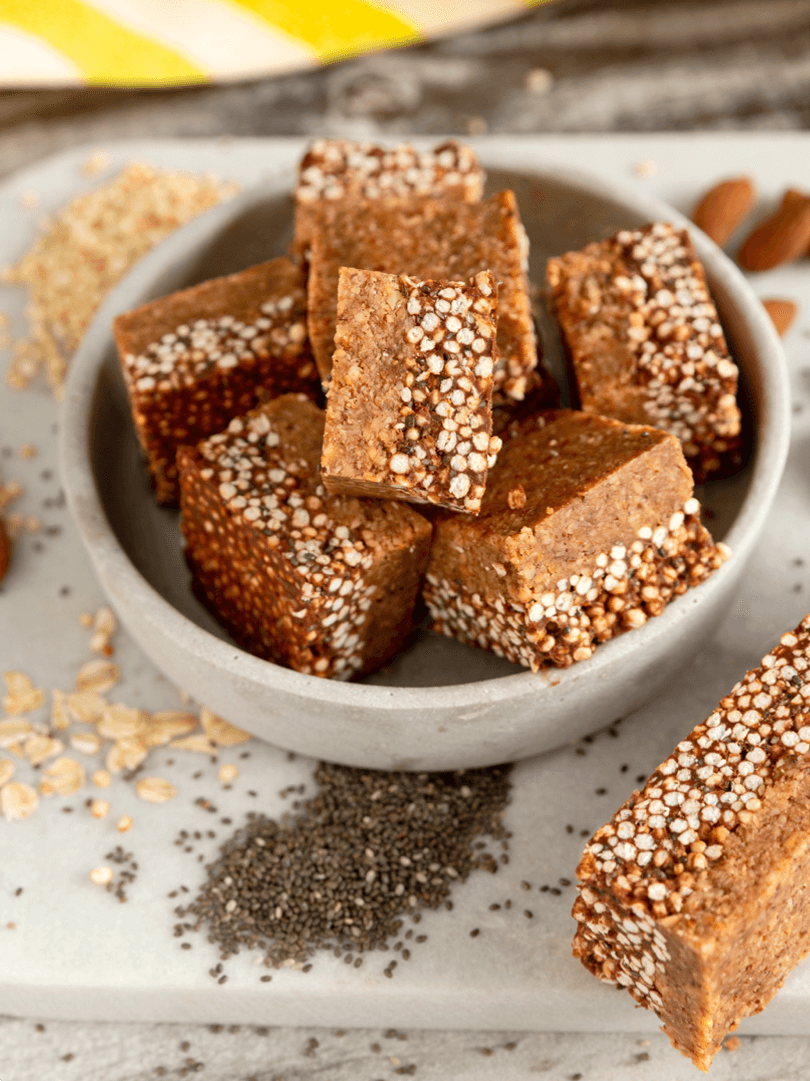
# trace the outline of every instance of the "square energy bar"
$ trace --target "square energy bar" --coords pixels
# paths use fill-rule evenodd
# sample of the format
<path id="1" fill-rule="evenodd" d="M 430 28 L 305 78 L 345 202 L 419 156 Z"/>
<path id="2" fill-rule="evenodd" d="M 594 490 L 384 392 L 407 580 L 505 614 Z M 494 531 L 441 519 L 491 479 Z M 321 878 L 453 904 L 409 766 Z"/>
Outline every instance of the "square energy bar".
<path id="1" fill-rule="evenodd" d="M 329 492 L 429 503 L 474 514 L 479 511 L 488 473 L 501 444 L 492 434 L 491 406 L 496 334 L 497 286 L 492 274 L 482 270 L 471 282 L 425 281 L 371 271 L 341 268 L 338 291 L 336 348 L 327 404 L 322 464 L 324 482 Z"/>
<path id="2" fill-rule="evenodd" d="M 573 952 L 596 977 L 627 989 L 638 1004 L 656 1012 L 671 1042 L 704 1071 L 728 1034 L 745 1017 L 763 1009 L 810 946 L 810 619 L 808 615 L 794 631 L 785 634 L 757 668 L 746 673 L 705 721 L 697 726 L 589 842 L 577 871 L 580 893 L 572 912 L 578 922 Z"/>
<path id="3" fill-rule="evenodd" d="M 701 267 L 687 232 L 666 223 L 657 223 L 638 230 L 622 230 L 609 239 L 548 261 L 547 277 L 576 380 L 582 410 L 629 422 L 654 425 L 679 437 L 698 484 L 738 464 L 741 420 L 736 400 L 738 370 L 732 359 Z"/>
<path id="4" fill-rule="evenodd" d="M 369 674 L 392 658 L 407 638 L 431 539 L 431 525 L 404 503 L 328 495 L 319 474 L 324 419 L 322 411 L 302 395 L 286 395 L 231 421 L 226 431 L 179 452 L 182 528 L 196 592 L 241 646 L 250 652 L 307 674 L 344 680 Z"/>
<path id="5" fill-rule="evenodd" d="M 436 631 L 488 650 L 535 671 L 550 665 L 564 667 L 589 658 L 599 644 L 660 614 L 672 599 L 705 579 L 723 561 L 728 550 L 716 545 L 700 522 L 698 502 L 692 496 L 692 479 L 677 439 L 662 431 L 568 410 L 557 410 L 527 420 L 505 443 L 489 476 L 479 517 L 441 513 L 434 519 L 434 541 L 423 591 Z"/>
<path id="6" fill-rule="evenodd" d="M 528 241 L 520 219 L 514 193 L 505 190 L 478 204 L 436 200 L 381 199 L 370 201 L 347 200 L 335 203 L 322 217 L 320 231 L 313 237 L 308 292 L 310 340 L 323 379 L 330 377 L 335 341 L 338 280 L 341 266 L 407 276 L 422 280 L 469 280 L 483 270 L 490 270 L 498 283 L 499 295 L 497 344 L 500 354 L 494 370 L 494 395 L 520 400 L 526 392 L 528 376 L 536 368 L 538 359 L 526 277 Z"/>
<path id="7" fill-rule="evenodd" d="M 176 505 L 179 495 L 175 452 L 181 444 L 193 444 L 223 429 L 232 417 L 245 413 L 259 401 L 289 392 L 302 392 L 319 397 L 319 379 L 307 340 L 305 279 L 300 268 L 286 258 L 279 258 L 229 276 L 215 279 L 151 302 L 116 318 L 114 330 L 138 438 L 145 452 L 158 503 Z"/>
<path id="8" fill-rule="evenodd" d="M 305 253 L 318 229 L 321 208 L 342 199 L 372 200 L 383 197 L 420 198 L 443 198 L 470 203 L 478 202 L 482 197 L 485 176 L 472 149 L 450 139 L 427 151 L 421 151 L 406 143 L 393 147 L 381 147 L 369 142 L 321 139 L 313 143 L 302 160 L 295 192 L 295 229 L 294 250 Z"/>

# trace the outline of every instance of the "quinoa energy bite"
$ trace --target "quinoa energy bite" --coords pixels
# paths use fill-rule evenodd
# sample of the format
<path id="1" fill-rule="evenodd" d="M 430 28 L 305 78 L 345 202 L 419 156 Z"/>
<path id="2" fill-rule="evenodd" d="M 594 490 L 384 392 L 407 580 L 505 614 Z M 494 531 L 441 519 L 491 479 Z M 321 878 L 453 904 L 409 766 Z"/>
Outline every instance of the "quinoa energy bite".
<path id="1" fill-rule="evenodd" d="M 705 277 L 687 232 L 666 223 L 657 223 L 638 230 L 622 230 L 609 239 L 549 260 L 547 271 L 553 306 L 560 323 L 576 380 L 582 410 L 634 423 L 648 423 L 677 435 L 698 483 L 721 470 L 736 450 L 742 426 L 736 399 L 738 369 L 731 359 Z"/>
<path id="2" fill-rule="evenodd" d="M 327 404 L 322 465 L 325 486 L 329 492 L 402 499 L 418 503 L 431 503 L 474 514 L 480 509 L 488 468 L 493 464 L 501 441 L 492 437 L 491 403 L 495 354 L 497 286 L 492 275 L 483 270 L 470 282 L 429 281 L 341 267 L 338 292 L 336 348 Z"/>
<path id="3" fill-rule="evenodd" d="M 318 470 L 323 432 L 324 414 L 303 395 L 285 395 L 231 421 L 226 431 L 178 452 L 181 489 L 181 524 L 196 590 L 238 644 L 254 654 L 311 675 L 343 679 L 364 676 L 388 661 L 401 647 L 410 630 L 412 614 L 429 549 L 432 526 L 424 518 L 403 503 L 327 495 Z"/>
<path id="4" fill-rule="evenodd" d="M 600 979 L 626 988 L 639 1004 L 655 1011 L 674 1045 L 705 1071 L 727 1034 L 746 1016 L 761 1011 L 810 946 L 810 619 L 808 615 L 794 632 L 785 633 L 757 669 L 747 672 L 705 721 L 697 726 L 589 842 L 579 866 L 580 894 L 572 911 L 578 922 L 573 953 Z"/>
<path id="5" fill-rule="evenodd" d="M 312 242 L 308 294 L 310 342 L 323 380 L 330 376 L 335 340 L 338 280 L 340 267 L 373 270 L 425 280 L 469 280 L 483 270 L 490 270 L 498 283 L 499 295 L 497 344 L 500 352 L 494 371 L 494 395 L 521 400 L 526 390 L 527 378 L 537 365 L 537 348 L 529 303 L 526 267 L 528 244 L 513 191 L 502 191 L 475 205 L 447 199 L 410 199 L 340 200 L 323 210 Z"/>
<path id="6" fill-rule="evenodd" d="M 471 148 L 449 140 L 427 151 L 420 151 L 408 144 L 387 148 L 364 142 L 320 139 L 313 143 L 301 161 L 295 195 L 295 251 L 306 251 L 318 227 L 321 207 L 342 199 L 369 200 L 386 197 L 420 198 L 441 197 L 471 203 L 479 202 L 483 194 L 484 174 Z"/>
<path id="7" fill-rule="evenodd" d="M 489 476 L 479 517 L 442 513 L 434 520 L 434 540 L 423 592 L 436 630 L 535 670 L 551 665 L 563 667 L 590 657 L 599 643 L 643 625 L 677 595 L 698 584 L 725 560 L 728 549 L 714 543 L 700 522 L 698 501 L 692 498 L 692 480 L 677 439 L 662 431 L 569 410 L 558 410 L 524 421 L 505 443 Z"/>
<path id="8" fill-rule="evenodd" d="M 301 269 L 287 258 L 279 258 L 229 276 L 216 279 L 150 302 L 115 319 L 114 330 L 138 437 L 145 452 L 159 503 L 173 505 L 179 496 L 175 451 L 181 444 L 192 444 L 223 429 L 231 418 L 248 411 L 257 401 L 296 391 L 318 396 L 319 380 L 307 340 L 305 280 Z"/>

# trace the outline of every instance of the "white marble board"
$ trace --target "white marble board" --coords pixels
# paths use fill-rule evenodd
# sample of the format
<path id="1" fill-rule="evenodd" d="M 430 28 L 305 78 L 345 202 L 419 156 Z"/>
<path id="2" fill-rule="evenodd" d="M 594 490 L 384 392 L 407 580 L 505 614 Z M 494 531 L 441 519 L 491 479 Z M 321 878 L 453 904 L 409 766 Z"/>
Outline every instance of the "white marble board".
<path id="1" fill-rule="evenodd" d="M 801 316 L 785 341 L 795 392 L 791 456 L 775 506 L 735 606 L 699 660 L 658 701 L 623 721 L 616 731 L 517 766 L 507 823 L 512 832 L 510 863 L 495 876 L 480 872 L 454 892 L 454 911 L 427 912 L 419 928 L 429 938 L 388 981 L 382 971 L 392 954 L 371 954 L 357 971 L 324 954 L 307 974 L 283 969 L 264 985 L 249 954 L 227 962 L 228 983 L 220 986 L 207 974 L 217 955 L 200 934 L 186 952 L 172 936 L 172 901 L 165 896 L 183 882 L 193 890 L 206 861 L 249 809 L 276 815 L 288 807 L 278 790 L 310 779 L 313 764 L 255 741 L 223 752 L 218 762 L 237 762 L 241 773 L 230 791 L 224 790 L 209 759 L 176 751 L 153 751 L 148 772 L 172 779 L 180 794 L 161 807 L 142 803 L 121 779 L 103 794 L 114 806 L 108 818 L 97 822 L 83 806 L 89 788 L 66 800 L 43 801 L 33 818 L 0 826 L 0 1014 L 75 1019 L 564 1031 L 654 1031 L 657 1019 L 588 975 L 570 956 L 572 887 L 559 882 L 572 879 L 583 836 L 604 822 L 630 791 L 781 633 L 810 610 L 810 276 L 806 262 L 752 277 L 760 296 L 791 296 L 802 304 Z M 41 517 L 44 529 L 18 540 L 13 565 L 0 590 L 0 668 L 25 670 L 39 686 L 70 689 L 78 666 L 90 657 L 79 614 L 104 602 L 59 494 L 54 432 L 59 408 L 42 387 L 18 393 L 0 388 L 0 476 L 26 486 L 12 510 Z M 519 142 L 526 166 L 579 165 L 641 184 L 684 211 L 710 182 L 745 171 L 755 177 L 764 209 L 788 186 L 807 182 L 810 141 L 804 133 L 528 137 Z M 111 145 L 107 176 L 135 157 L 163 167 L 213 171 L 247 185 L 295 162 L 303 147 L 301 140 L 155 140 Z M 32 243 L 37 219 L 93 185 L 79 170 L 90 149 L 85 146 L 44 161 L 0 186 L 0 264 L 13 262 Z M 121 631 L 114 656 L 124 676 L 109 698 L 150 709 L 179 707 L 179 695 Z M 810 960 L 794 971 L 768 1010 L 742 1025 L 740 1032 L 804 1035 L 810 1018 Z M 123 906 L 88 881 L 88 873 L 119 842 L 134 853 L 140 872 Z M 0 284 L 0 310 L 12 315 L 12 335 L 24 335 L 22 292 Z M 186 854 L 172 844 L 179 830 L 215 830 L 219 836 Z M 115 831 L 115 819 L 130 812 L 136 825 L 123 837 Z M 25 210 L 20 199 L 30 191 L 41 197 L 38 210 Z M 201 795 L 217 803 L 217 814 L 207 813 L 193 803 Z M 37 457 L 22 460 L 17 451 L 26 442 L 37 445 Z M 485 139 L 490 156 L 513 137 Z M 512 910 L 489 911 L 489 904 L 512 898 Z M 540 893 L 542 884 L 561 891 Z"/>

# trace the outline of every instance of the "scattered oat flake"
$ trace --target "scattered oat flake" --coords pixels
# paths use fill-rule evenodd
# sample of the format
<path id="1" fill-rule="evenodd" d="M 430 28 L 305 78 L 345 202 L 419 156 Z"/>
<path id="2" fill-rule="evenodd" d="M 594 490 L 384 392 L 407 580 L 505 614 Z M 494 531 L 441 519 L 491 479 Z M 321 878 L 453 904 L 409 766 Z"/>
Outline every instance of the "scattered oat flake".
<path id="1" fill-rule="evenodd" d="M 28 443 L 20 447 L 19 452 L 20 457 L 24 459 L 32 459 L 37 455 L 38 451 L 37 447 L 34 444 Z"/>
<path id="2" fill-rule="evenodd" d="M 48 796 L 55 793 L 61 796 L 68 796 L 73 794 L 85 784 L 85 771 L 81 764 L 75 759 L 65 756 L 56 759 L 45 771 L 39 788 L 42 794 Z"/>
<path id="3" fill-rule="evenodd" d="M 149 746 L 159 746 L 168 743 L 172 738 L 192 732 L 198 726 L 198 718 L 193 714 L 178 710 L 167 710 L 154 713 L 146 722 L 143 733 L 144 742 Z"/>
<path id="4" fill-rule="evenodd" d="M 175 797 L 177 793 L 175 786 L 164 779 L 157 777 L 147 777 L 139 780 L 136 785 L 136 793 L 143 801 L 154 803 L 164 803 Z"/>
<path id="5" fill-rule="evenodd" d="M 91 815 L 98 819 L 103 818 L 110 812 L 110 805 L 106 800 L 96 799 L 91 802 L 90 809 Z"/>
<path id="6" fill-rule="evenodd" d="M 39 800 L 36 790 L 29 785 L 21 782 L 9 782 L 0 789 L 0 810 L 7 821 L 22 820 L 28 817 L 36 810 Z"/>
<path id="7" fill-rule="evenodd" d="M 221 718 L 205 707 L 201 708 L 200 722 L 205 732 L 211 741 L 221 746 L 233 746 L 252 739 L 251 734 L 239 729 Z"/>
<path id="8" fill-rule="evenodd" d="M 30 678 L 20 671 L 8 671 L 3 673 L 4 680 L 8 694 L 3 697 L 3 706 L 6 712 L 12 716 L 33 711 L 42 705 L 45 697 L 44 692 L 41 688 L 36 688 Z"/>
<path id="9" fill-rule="evenodd" d="M 40 204 L 40 196 L 36 191 L 28 190 L 21 194 L 19 201 L 21 208 L 31 210 L 37 209 Z"/>
<path id="10" fill-rule="evenodd" d="M 120 677 L 119 669 L 114 663 L 108 660 L 99 659 L 87 662 L 79 671 L 76 678 L 76 690 L 80 692 L 85 691 L 92 691 L 101 694 L 115 686 Z"/>
<path id="11" fill-rule="evenodd" d="M 0 720 L 0 747 L 8 749 L 20 743 L 24 738 L 33 733 L 33 727 L 28 720 L 20 718 L 12 718 L 8 719 Z"/>
<path id="12" fill-rule="evenodd" d="M 220 768 L 218 772 L 219 778 L 223 783 L 230 783 L 238 777 L 239 773 L 238 767 L 232 763 L 224 763 Z"/>
<path id="13" fill-rule="evenodd" d="M 64 730 L 70 726 L 70 718 L 68 714 L 67 701 L 68 696 L 63 691 L 53 688 L 52 693 L 51 722 L 51 727 L 56 730 Z"/>
<path id="14" fill-rule="evenodd" d="M 658 165 L 655 161 L 649 160 L 644 160 L 637 162 L 634 166 L 634 172 L 639 176 L 644 178 L 655 176 L 658 171 Z"/>
<path id="15" fill-rule="evenodd" d="M 117 773 L 124 769 L 134 769 L 146 759 L 148 750 L 144 743 L 137 737 L 125 737 L 117 740 L 106 756 L 105 764 L 110 773 Z"/>
<path id="16" fill-rule="evenodd" d="M 21 514 L 13 513 L 6 518 L 6 530 L 10 538 L 13 539 L 21 532 L 24 526 L 24 520 Z"/>
<path id="17" fill-rule="evenodd" d="M 14 389 L 23 389 L 43 371 L 55 395 L 62 397 L 67 364 L 101 302 L 134 262 L 175 229 L 235 193 L 238 187 L 211 177 L 162 172 L 145 163 L 133 162 L 104 184 L 75 198 L 44 225 L 38 238 L 16 266 L 6 269 L 5 281 L 28 288 L 27 307 L 28 337 L 15 345 L 6 381 Z M 85 165 L 93 176 L 101 167 L 103 150 L 92 154 Z"/>
<path id="18" fill-rule="evenodd" d="M 545 94 L 552 88 L 554 81 L 552 73 L 546 69 L 540 68 L 536 68 L 528 71 L 525 78 L 525 83 L 526 89 L 535 94 Z"/>
<path id="19" fill-rule="evenodd" d="M 91 780 L 92 779 L 93 784 L 100 788 L 108 788 L 112 781 L 112 777 L 110 772 L 105 769 L 99 769 L 93 773 Z"/>
<path id="20" fill-rule="evenodd" d="M 102 717 L 97 726 L 98 733 L 103 737 L 115 740 L 139 736 L 145 730 L 147 723 L 147 715 L 136 708 L 131 708 L 119 703 L 117 703 L 106 707 Z"/>
<path id="21" fill-rule="evenodd" d="M 0 485 L 0 512 L 10 503 L 21 495 L 24 490 L 22 485 L 18 482 L 12 481 Z"/>
<path id="22" fill-rule="evenodd" d="M 84 161 L 80 169 L 81 174 L 86 177 L 94 177 L 109 168 L 110 162 L 110 155 L 108 151 L 100 148 L 93 151 Z"/>
<path id="23" fill-rule="evenodd" d="M 12 777 L 15 771 L 15 764 L 9 759 L 0 759 L 0 786 L 5 785 Z"/>
<path id="24" fill-rule="evenodd" d="M 133 827 L 133 820 L 131 816 L 127 815 L 122 815 L 117 822 L 116 827 L 119 832 L 126 832 Z"/>
<path id="25" fill-rule="evenodd" d="M 91 651 L 109 655 L 112 651 L 110 644 L 110 640 L 116 629 L 117 625 L 115 615 L 109 607 L 102 607 L 97 612 L 93 621 L 93 634 L 89 645 Z"/>
<path id="26" fill-rule="evenodd" d="M 102 866 L 92 869 L 89 873 L 90 881 L 97 885 L 105 886 L 112 881 L 114 872 L 110 866 Z"/>
<path id="27" fill-rule="evenodd" d="M 197 734 L 173 740 L 169 743 L 169 747 L 182 750 L 216 756 L 218 752 L 215 744 L 211 742 L 207 736 Z"/>
<path id="28" fill-rule="evenodd" d="M 27 738 L 23 746 L 23 755 L 34 765 L 40 764 L 47 759 L 61 753 L 65 749 L 62 741 L 46 735 L 34 734 Z"/>
<path id="29" fill-rule="evenodd" d="M 69 712 L 74 719 L 83 723 L 95 723 L 99 721 L 108 705 L 107 701 L 101 695 L 94 691 L 79 691 L 67 694 L 67 704 Z"/>
<path id="30" fill-rule="evenodd" d="M 90 612 L 85 611 L 80 614 L 79 619 L 80 622 L 83 627 L 88 628 L 92 627 L 94 622 L 94 618 Z"/>
<path id="31" fill-rule="evenodd" d="M 70 738 L 70 743 L 72 748 L 86 755 L 92 756 L 98 753 L 101 747 L 101 740 L 95 732 L 83 731 L 72 732 Z"/>

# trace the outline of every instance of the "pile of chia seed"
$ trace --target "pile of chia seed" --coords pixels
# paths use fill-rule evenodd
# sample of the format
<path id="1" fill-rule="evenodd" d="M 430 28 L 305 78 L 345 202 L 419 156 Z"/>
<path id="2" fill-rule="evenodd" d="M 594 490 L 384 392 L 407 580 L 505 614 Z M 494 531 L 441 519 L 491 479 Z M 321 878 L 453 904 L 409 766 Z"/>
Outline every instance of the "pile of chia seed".
<path id="1" fill-rule="evenodd" d="M 219 859 L 207 866 L 207 878 L 191 905 L 174 909 L 178 917 L 188 920 L 182 927 L 195 930 L 206 927 L 209 941 L 218 945 L 222 961 L 246 948 L 263 950 L 266 966 L 312 967 L 305 962 L 318 950 L 329 949 L 359 968 L 367 951 L 389 948 L 388 940 L 399 935 L 406 916 L 419 923 L 419 910 L 447 903 L 451 887 L 479 867 L 495 873 L 500 862 L 477 837 L 487 835 L 509 848 L 502 815 L 509 799 L 509 766 L 436 774 L 368 771 L 321 763 L 314 773 L 320 791 L 298 811 L 277 821 L 256 814 L 221 847 Z M 222 983 L 222 966 L 211 971 Z M 392 962 L 385 971 L 390 977 L 396 964 Z M 411 954 L 397 944 L 405 960 Z M 410 944 L 414 932 L 403 934 Z"/>

